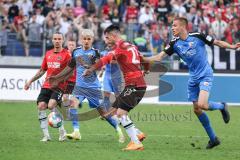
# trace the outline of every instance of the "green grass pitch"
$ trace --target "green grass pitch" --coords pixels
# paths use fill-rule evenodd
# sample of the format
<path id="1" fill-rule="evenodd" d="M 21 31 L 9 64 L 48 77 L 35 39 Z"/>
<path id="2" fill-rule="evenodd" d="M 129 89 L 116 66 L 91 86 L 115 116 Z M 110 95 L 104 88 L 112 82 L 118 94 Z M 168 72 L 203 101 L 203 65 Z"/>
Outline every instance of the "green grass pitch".
<path id="1" fill-rule="evenodd" d="M 42 135 L 37 117 L 37 110 L 34 102 L 25 103 L 23 102 L 0 102 L 0 160 L 43 160 L 47 159 L 52 160 L 71 160 L 73 159 L 100 160 L 106 159 L 119 160 L 190 160 L 194 159 L 201 160 L 240 160 L 240 115 L 240 108 L 236 107 L 230 107 L 231 116 L 231 120 L 229 124 L 224 124 L 221 115 L 219 111 L 207 112 L 210 118 L 213 127 L 218 137 L 220 137 L 222 144 L 216 148 L 209 150 L 205 149 L 208 139 L 203 128 L 193 113 L 192 108 L 188 106 L 145 105 L 140 105 L 131 112 L 131 117 L 136 124 L 143 132 L 147 134 L 147 138 L 144 142 L 145 151 L 139 151 L 125 152 L 120 150 L 127 145 L 128 141 L 123 144 L 118 143 L 116 134 L 112 128 L 104 121 L 97 118 L 89 121 L 81 122 L 81 127 L 82 140 L 78 141 L 73 141 L 69 140 L 65 142 L 58 142 L 58 130 L 50 127 L 50 133 L 53 141 L 47 143 L 43 143 L 39 141 Z M 72 131 L 71 123 L 66 121 L 65 126 L 68 132 Z M 85 103 L 82 112 L 86 110 L 87 107 Z"/>

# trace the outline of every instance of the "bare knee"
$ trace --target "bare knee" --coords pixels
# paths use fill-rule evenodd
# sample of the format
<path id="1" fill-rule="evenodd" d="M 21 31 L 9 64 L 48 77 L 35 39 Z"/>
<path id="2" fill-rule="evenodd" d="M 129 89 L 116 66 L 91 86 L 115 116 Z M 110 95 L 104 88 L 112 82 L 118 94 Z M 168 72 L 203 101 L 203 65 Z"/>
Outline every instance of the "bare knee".
<path id="1" fill-rule="evenodd" d="M 198 108 L 200 108 L 204 110 L 207 110 L 208 108 L 208 104 L 207 103 L 199 102 L 197 104 Z"/>
<path id="2" fill-rule="evenodd" d="M 38 106 L 38 110 L 43 110 L 47 109 L 47 104 L 44 102 L 39 102 L 37 108 Z"/>
<path id="3" fill-rule="evenodd" d="M 197 116 L 198 115 L 202 114 L 202 109 L 198 107 L 194 107 L 194 112 Z"/>
<path id="4" fill-rule="evenodd" d="M 118 108 L 116 112 L 116 116 L 119 118 L 120 118 L 124 115 L 127 115 L 128 112 L 124 110 L 123 110 L 120 108 Z"/>
<path id="5" fill-rule="evenodd" d="M 50 99 L 49 103 L 48 104 L 48 109 L 52 110 L 53 109 L 57 106 L 57 101 L 53 99 Z"/>

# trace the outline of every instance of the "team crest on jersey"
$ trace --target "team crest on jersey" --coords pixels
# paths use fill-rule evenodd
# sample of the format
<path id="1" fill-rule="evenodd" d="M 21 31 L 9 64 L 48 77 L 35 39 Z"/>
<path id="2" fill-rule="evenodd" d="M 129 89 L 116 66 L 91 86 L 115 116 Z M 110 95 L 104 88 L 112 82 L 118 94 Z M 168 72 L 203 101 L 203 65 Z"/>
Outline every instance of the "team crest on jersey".
<path id="1" fill-rule="evenodd" d="M 204 84 L 203 82 L 204 86 L 209 86 L 209 82 L 204 82 Z"/>
<path id="2" fill-rule="evenodd" d="M 62 58 L 63 57 L 59 56 L 58 55 L 57 60 L 61 61 L 59 60 L 62 60 Z"/>
<path id="3" fill-rule="evenodd" d="M 89 59 L 90 58 L 93 58 L 95 56 L 92 54 L 88 54 Z"/>
<path id="4" fill-rule="evenodd" d="M 194 42 L 189 42 L 189 47 L 192 48 L 194 44 Z"/>

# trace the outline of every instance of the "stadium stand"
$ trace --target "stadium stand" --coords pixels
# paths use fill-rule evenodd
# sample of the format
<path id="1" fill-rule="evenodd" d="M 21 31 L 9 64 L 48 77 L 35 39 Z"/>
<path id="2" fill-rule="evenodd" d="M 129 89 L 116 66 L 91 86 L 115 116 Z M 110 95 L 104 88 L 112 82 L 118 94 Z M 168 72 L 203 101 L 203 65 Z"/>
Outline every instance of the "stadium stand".
<path id="1" fill-rule="evenodd" d="M 53 32 L 58 31 L 64 34 L 66 39 L 74 37 L 79 38 L 79 31 L 83 28 L 89 28 L 94 30 L 95 36 L 95 41 L 94 46 L 103 50 L 102 32 L 107 26 L 114 23 L 120 25 L 123 37 L 127 40 L 133 42 L 147 55 L 151 55 L 160 52 L 171 39 L 172 36 L 170 28 L 173 17 L 178 16 L 186 16 L 190 23 L 189 30 L 194 31 L 203 32 L 217 38 L 233 43 L 240 41 L 240 4 L 238 0 L 229 1 L 229 0 L 174 0 L 169 1 L 165 0 L 74 0 L 68 0 L 64 1 L 58 0 L 2 0 L 0 3 L 0 11 L 1 21 L 0 25 L 1 51 L 1 55 L 6 56 L 31 56 L 35 57 L 42 56 L 46 49 L 51 48 L 51 36 Z M 33 42 L 31 33 L 40 38 Z M 7 41 L 3 35 L 7 33 Z"/>

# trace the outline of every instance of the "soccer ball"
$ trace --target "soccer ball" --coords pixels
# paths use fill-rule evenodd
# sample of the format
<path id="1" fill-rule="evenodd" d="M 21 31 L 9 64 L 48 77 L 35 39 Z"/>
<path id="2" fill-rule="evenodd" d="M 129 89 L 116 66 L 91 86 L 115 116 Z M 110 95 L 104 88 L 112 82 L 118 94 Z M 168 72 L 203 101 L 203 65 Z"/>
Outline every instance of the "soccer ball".
<path id="1" fill-rule="evenodd" d="M 61 115 L 55 112 L 51 112 L 48 116 L 48 125 L 54 128 L 58 128 L 62 126 L 63 120 Z"/>

